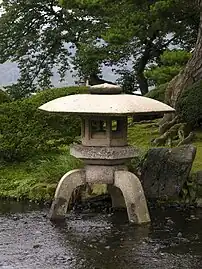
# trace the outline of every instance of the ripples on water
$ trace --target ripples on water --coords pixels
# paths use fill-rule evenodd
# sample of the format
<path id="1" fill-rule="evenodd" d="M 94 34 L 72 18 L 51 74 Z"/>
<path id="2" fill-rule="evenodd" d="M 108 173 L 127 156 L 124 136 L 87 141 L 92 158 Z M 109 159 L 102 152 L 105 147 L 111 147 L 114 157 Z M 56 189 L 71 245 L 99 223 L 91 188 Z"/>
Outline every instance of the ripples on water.
<path id="1" fill-rule="evenodd" d="M 202 211 L 184 212 L 173 209 L 168 209 L 164 210 L 156 209 L 151 211 L 152 223 L 150 226 L 136 226 L 128 224 L 126 214 L 123 212 L 113 214 L 89 213 L 70 213 L 65 223 L 52 224 L 47 217 L 47 209 L 41 209 L 36 206 L 26 204 L 2 202 L 0 206 L 0 269 L 7 269 L 76 269 L 166 269 L 177 268 L 190 269 L 198 269 L 202 268 Z"/>

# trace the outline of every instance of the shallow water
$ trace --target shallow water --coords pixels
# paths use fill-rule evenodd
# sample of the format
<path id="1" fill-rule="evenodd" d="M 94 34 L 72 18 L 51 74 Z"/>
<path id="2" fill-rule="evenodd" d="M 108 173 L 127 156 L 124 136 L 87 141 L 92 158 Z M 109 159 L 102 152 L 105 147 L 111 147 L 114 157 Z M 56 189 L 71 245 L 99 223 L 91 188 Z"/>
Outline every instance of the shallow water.
<path id="1" fill-rule="evenodd" d="M 86 212 L 70 213 L 65 223 L 52 224 L 47 217 L 48 211 L 29 204 L 0 202 L 0 268 L 3 269 L 59 269 L 86 269 L 162 269 L 178 268 L 193 269 L 198 269 L 202 268 L 202 211 L 198 210 L 192 210 L 180 211 L 175 208 L 165 209 L 155 209 L 151 210 L 152 222 L 151 226 L 143 226 L 139 227 L 128 224 L 125 212 L 120 212 L 112 214 Z"/>

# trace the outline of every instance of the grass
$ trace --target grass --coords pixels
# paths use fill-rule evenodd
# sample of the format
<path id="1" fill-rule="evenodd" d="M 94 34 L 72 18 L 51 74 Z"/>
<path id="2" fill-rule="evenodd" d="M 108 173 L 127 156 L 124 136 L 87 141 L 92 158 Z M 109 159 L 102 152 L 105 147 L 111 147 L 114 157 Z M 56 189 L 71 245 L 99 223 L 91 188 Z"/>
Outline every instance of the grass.
<path id="1" fill-rule="evenodd" d="M 73 157 L 69 155 L 69 150 L 64 148 L 56 152 L 44 153 L 34 156 L 30 159 L 28 161 L 19 163 L 9 164 L 2 166 L 0 172 L 0 198 L 11 198 L 19 200 L 24 199 L 28 199 L 35 202 L 48 202 L 52 200 L 55 192 L 56 187 L 61 177 L 67 172 L 74 169 L 80 168 L 84 165 L 80 161 Z M 96 184 L 92 191 L 92 195 L 106 193 L 106 188 L 105 184 Z"/>
<path id="2" fill-rule="evenodd" d="M 129 143 L 134 146 L 136 146 L 146 151 L 147 150 L 152 147 L 151 142 L 151 140 L 159 136 L 157 123 L 156 125 L 155 121 L 154 123 L 134 124 L 131 128 L 130 126 L 128 134 L 129 138 Z M 199 129 L 195 131 L 195 136 L 194 140 L 192 144 L 196 146 L 197 147 L 197 151 L 195 159 L 193 163 L 192 170 L 192 172 L 195 172 L 199 170 L 202 170 L 202 130 Z"/>
<path id="3" fill-rule="evenodd" d="M 133 124 L 130 128 L 129 126 L 128 135 L 128 140 L 129 144 L 134 145 L 132 146 L 138 147 L 144 149 L 149 149 L 151 146 L 151 140 L 159 136 L 158 132 L 158 128 L 156 124 L 157 123 L 140 123 L 138 124 Z"/>
<path id="4" fill-rule="evenodd" d="M 81 167 L 82 163 L 71 156 L 68 149 L 62 148 L 60 151 L 43 154 L 42 153 L 34 156 L 26 162 L 9 164 L 2 166 L 0 172 L 0 197 L 5 198 L 10 198 L 21 199 L 25 198 L 34 201 L 48 201 L 52 200 L 57 184 L 60 179 L 67 171 Z M 151 148 L 151 140 L 158 136 L 158 128 L 156 123 L 147 123 L 142 124 L 140 123 L 132 125 L 129 129 L 128 138 L 130 144 L 142 149 L 145 151 Z M 197 148 L 197 153 L 192 168 L 192 172 L 202 170 L 202 130 L 196 130 L 196 137 L 193 143 Z M 93 193 L 102 193 L 106 191 L 106 186 L 102 185 L 96 185 L 93 190 Z"/>
<path id="5" fill-rule="evenodd" d="M 40 154 L 36 156 L 25 162 L 12 164 L 1 167 L 0 178 L 0 197 L 6 198 L 7 197 L 12 198 L 21 199 L 25 198 L 34 201 L 44 201 L 42 200 L 48 201 L 52 199 L 55 191 L 55 189 L 59 180 L 67 171 L 80 167 L 82 164 L 68 153 L 68 150 L 61 149 L 59 152 L 52 152 L 44 154 Z"/>

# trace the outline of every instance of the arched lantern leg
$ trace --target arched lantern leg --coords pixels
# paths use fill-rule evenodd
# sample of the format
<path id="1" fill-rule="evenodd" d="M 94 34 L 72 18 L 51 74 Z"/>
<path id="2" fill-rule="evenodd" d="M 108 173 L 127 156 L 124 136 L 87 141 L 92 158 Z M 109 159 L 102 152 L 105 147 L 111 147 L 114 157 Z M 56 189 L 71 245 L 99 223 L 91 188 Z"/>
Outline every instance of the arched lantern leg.
<path id="1" fill-rule="evenodd" d="M 78 187 L 85 184 L 85 170 L 81 169 L 77 169 L 68 172 L 63 176 L 59 182 L 59 183 L 56 190 L 54 199 L 51 206 L 50 213 L 50 219 L 53 220 L 64 219 L 67 211 L 70 199 L 74 190 Z"/>
<path id="2" fill-rule="evenodd" d="M 128 215 L 129 221 L 138 224 L 146 223 L 150 222 L 150 217 L 145 197 L 143 189 L 140 181 L 137 176 L 136 177 L 133 173 L 126 171 L 115 171 L 114 184 L 114 186 L 118 188 L 122 191 L 123 197 L 124 197 Z"/>

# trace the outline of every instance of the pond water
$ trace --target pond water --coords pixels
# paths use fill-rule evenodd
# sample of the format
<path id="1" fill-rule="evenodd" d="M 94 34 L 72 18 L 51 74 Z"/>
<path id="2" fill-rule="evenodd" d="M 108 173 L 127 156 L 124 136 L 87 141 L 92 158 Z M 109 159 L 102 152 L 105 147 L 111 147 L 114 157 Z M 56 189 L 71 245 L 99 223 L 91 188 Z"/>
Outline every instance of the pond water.
<path id="1" fill-rule="evenodd" d="M 48 209 L 39 207 L 35 205 L 12 202 L 0 202 L 0 268 L 3 269 L 64 269 L 132 269 L 167 269 L 176 268 L 198 269 L 202 268 L 202 211 L 193 209 L 183 211 L 177 208 L 157 209 L 151 209 L 152 224 L 144 226 L 135 226 L 127 223 L 127 217 L 125 212 L 105 213 L 84 210 L 80 212 L 71 212 L 68 216 L 65 222 L 56 224 L 50 222 L 47 216 Z"/>

